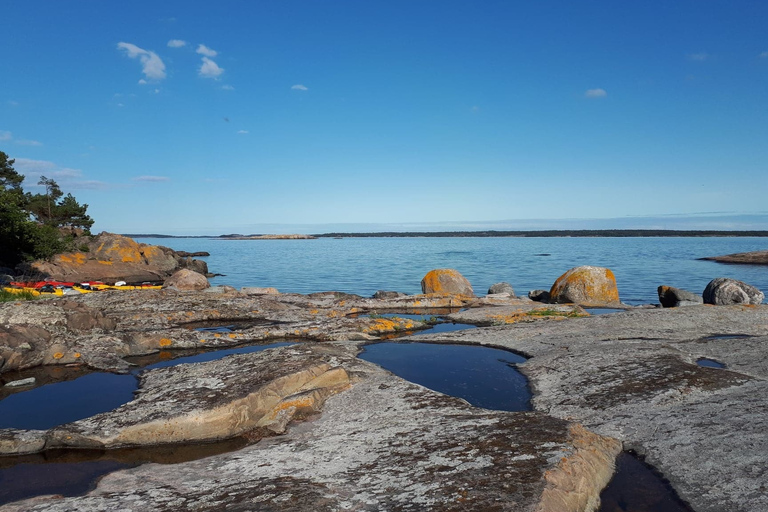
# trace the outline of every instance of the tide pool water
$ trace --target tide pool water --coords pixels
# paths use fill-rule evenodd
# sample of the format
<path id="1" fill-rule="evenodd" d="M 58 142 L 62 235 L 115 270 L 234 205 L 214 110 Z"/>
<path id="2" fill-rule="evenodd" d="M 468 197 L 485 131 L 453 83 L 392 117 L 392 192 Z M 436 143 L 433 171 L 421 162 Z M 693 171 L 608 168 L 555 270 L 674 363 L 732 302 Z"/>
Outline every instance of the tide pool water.
<path id="1" fill-rule="evenodd" d="M 551 238 L 492 237 L 462 238 L 412 238 L 372 237 L 367 238 L 323 238 L 312 240 L 248 240 L 139 238 L 140 242 L 167 246 L 177 250 L 210 252 L 210 257 L 205 258 L 212 272 L 226 275 L 211 279 L 212 285 L 275 287 L 282 292 L 309 293 L 332 290 L 368 296 L 381 289 L 398 291 L 410 294 L 420 293 L 420 281 L 428 271 L 437 268 L 455 268 L 468 279 L 478 295 L 485 294 L 492 283 L 508 281 L 520 296 L 533 289 L 549 289 L 554 281 L 570 268 L 582 265 L 606 266 L 614 271 L 622 301 L 629 304 L 658 303 L 657 286 L 667 285 L 701 293 L 709 281 L 716 277 L 730 277 L 744 281 L 768 293 L 768 266 L 730 265 L 696 259 L 703 257 L 768 249 L 768 237 L 743 237 Z"/>

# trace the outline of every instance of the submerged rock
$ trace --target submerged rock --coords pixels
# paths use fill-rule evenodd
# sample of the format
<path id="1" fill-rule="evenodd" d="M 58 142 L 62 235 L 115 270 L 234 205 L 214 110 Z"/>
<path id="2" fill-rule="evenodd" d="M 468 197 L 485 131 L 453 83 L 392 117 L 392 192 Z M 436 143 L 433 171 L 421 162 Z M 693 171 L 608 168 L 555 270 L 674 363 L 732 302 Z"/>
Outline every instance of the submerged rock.
<path id="1" fill-rule="evenodd" d="M 579 266 L 571 269 L 557 279 L 550 290 L 550 303 L 574 303 L 593 306 L 605 306 L 616 305 L 620 303 L 615 277 L 612 271 L 606 268 L 590 266 Z"/>
<path id="2" fill-rule="evenodd" d="M 663 285 L 658 287 L 657 291 L 661 305 L 666 308 L 702 304 L 703 300 L 702 296 L 696 294 L 688 291 L 668 286 Z"/>
<path id="3" fill-rule="evenodd" d="M 468 296 L 474 296 L 473 288 L 467 279 L 457 271 L 453 269 L 435 269 L 427 273 L 421 281 L 421 287 L 424 294 L 442 293 L 463 295 Z"/>
<path id="4" fill-rule="evenodd" d="M 734 279 L 720 277 L 713 280 L 708 284 L 703 293 L 703 300 L 705 304 L 720 305 L 743 304 L 761 304 L 764 298 L 764 293 L 755 287 Z"/>
<path id="5" fill-rule="evenodd" d="M 378 290 L 373 294 L 372 298 L 377 299 L 390 299 L 407 296 L 404 293 L 396 291 Z"/>

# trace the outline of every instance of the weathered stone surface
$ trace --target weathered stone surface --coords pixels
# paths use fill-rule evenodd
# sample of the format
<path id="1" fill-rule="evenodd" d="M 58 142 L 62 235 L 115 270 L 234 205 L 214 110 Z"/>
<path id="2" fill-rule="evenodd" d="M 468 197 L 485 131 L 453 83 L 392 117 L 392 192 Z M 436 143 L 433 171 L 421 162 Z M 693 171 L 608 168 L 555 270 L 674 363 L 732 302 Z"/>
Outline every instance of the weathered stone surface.
<path id="1" fill-rule="evenodd" d="M 575 303 L 593 306 L 608 306 L 620 303 L 615 277 L 612 271 L 606 268 L 590 266 L 579 266 L 571 269 L 557 279 L 550 290 L 550 302 L 557 303 Z"/>
<path id="2" fill-rule="evenodd" d="M 82 237 L 83 244 L 89 247 L 87 251 L 61 254 L 53 257 L 51 261 L 38 260 L 31 265 L 32 270 L 46 276 L 63 281 L 79 281 L 100 280 L 109 282 L 124 281 L 131 283 L 138 283 L 146 281 L 161 281 L 180 268 L 190 268 L 207 274 L 207 263 L 200 261 L 182 257 L 168 247 L 139 244 L 130 238 L 115 234 L 103 232 L 94 238 Z"/>
<path id="3" fill-rule="evenodd" d="M 172 287 L 182 291 L 196 291 L 203 290 L 210 287 L 210 284 L 204 275 L 194 271 L 186 269 L 181 269 L 176 272 L 164 282 L 163 287 L 167 288 Z"/>
<path id="4" fill-rule="evenodd" d="M 705 304 L 720 305 L 745 304 L 761 304 L 764 298 L 764 293 L 755 287 L 734 279 L 720 277 L 712 280 L 708 284 L 703 293 L 703 300 Z"/>
<path id="5" fill-rule="evenodd" d="M 700 258 L 703 260 L 710 260 L 725 263 L 745 264 L 762 265 L 768 265 L 768 250 L 764 251 L 758 251 L 742 253 L 737 253 L 728 255 Z"/>
<path id="6" fill-rule="evenodd" d="M 425 510 L 572 511 L 591 510 L 601 487 L 608 481 L 620 443 L 588 432 L 580 426 L 539 413 L 511 413 L 473 408 L 460 399 L 447 397 L 400 379 L 369 363 L 342 357 L 359 380 L 353 387 L 327 400 L 321 417 L 293 427 L 283 436 L 267 439 L 236 452 L 174 465 L 172 471 L 159 471 L 153 464 L 104 476 L 97 488 L 84 496 L 65 498 L 34 498 L 0 507 L 4 512 L 26 510 L 111 510 L 128 509 L 138 512 L 171 507 L 175 510 L 399 510 L 416 509 Z"/>
<path id="7" fill-rule="evenodd" d="M 18 455 L 38 452 L 44 449 L 46 431 L 36 430 L 0 429 L 0 454 L 5 455 Z"/>
<path id="8" fill-rule="evenodd" d="M 272 287 L 241 287 L 241 292 L 247 295 L 257 295 L 274 294 L 278 294 L 280 293 L 276 288 Z"/>
<path id="9" fill-rule="evenodd" d="M 542 302 L 546 303 L 549 302 L 550 296 L 549 291 L 543 290 L 532 290 L 528 292 L 529 299 L 538 302 Z"/>
<path id="10" fill-rule="evenodd" d="M 661 305 L 666 308 L 673 307 L 678 307 L 697 304 L 703 304 L 703 297 L 692 292 L 664 285 L 658 287 L 657 291 Z"/>
<path id="11" fill-rule="evenodd" d="M 5 386 L 11 388 L 31 386 L 36 383 L 36 379 L 34 377 L 24 378 L 25 379 L 14 380 L 6 383 Z"/>
<path id="12" fill-rule="evenodd" d="M 489 287 L 488 294 L 500 294 L 505 293 L 510 295 L 514 297 L 515 293 L 513 287 L 509 283 L 505 282 L 501 282 L 493 284 Z"/>
<path id="13" fill-rule="evenodd" d="M 621 440 L 626 448 L 638 451 L 670 481 L 679 494 L 698 512 L 768 510 L 768 496 L 764 491 L 768 482 L 768 437 L 768 357 L 768 305 L 630 310 L 619 314 L 579 318 L 561 322 L 520 323 L 512 327 L 493 327 L 418 337 L 420 342 L 476 343 L 508 348 L 533 357 L 519 367 L 531 380 L 534 410 L 580 422 L 594 432 Z M 727 369 L 702 368 L 694 362 L 702 356 L 727 364 Z"/>
<path id="14" fill-rule="evenodd" d="M 212 362 L 151 370 L 141 375 L 140 391 L 135 399 L 113 411 L 55 428 L 47 435 L 47 447 L 109 448 L 197 441 L 210 441 L 228 438 L 259 428 L 281 433 L 295 414 L 305 414 L 317 411 L 327 397 L 348 387 L 350 383 L 348 373 L 340 366 L 339 355 L 301 347 L 282 347 L 261 352 L 232 356 Z"/>
<path id="15" fill-rule="evenodd" d="M 457 271 L 453 269 L 435 269 L 427 273 L 421 282 L 421 286 L 423 294 L 441 293 L 454 294 L 470 296 L 474 296 L 474 292 L 471 285 L 467 279 Z"/>
<path id="16" fill-rule="evenodd" d="M 390 299 L 407 296 L 404 293 L 395 291 L 378 290 L 373 294 L 372 298 L 377 299 Z"/>

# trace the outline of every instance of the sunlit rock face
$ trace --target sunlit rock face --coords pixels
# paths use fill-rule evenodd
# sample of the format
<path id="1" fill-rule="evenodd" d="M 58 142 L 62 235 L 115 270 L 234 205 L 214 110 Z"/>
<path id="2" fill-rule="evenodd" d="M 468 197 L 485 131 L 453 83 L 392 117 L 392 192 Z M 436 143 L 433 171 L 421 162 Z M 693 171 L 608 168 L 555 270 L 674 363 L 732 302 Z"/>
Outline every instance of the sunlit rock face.
<path id="1" fill-rule="evenodd" d="M 427 273 L 421 282 L 422 292 L 426 294 L 437 293 L 444 293 L 470 296 L 474 296 L 474 292 L 472 287 L 468 280 L 456 270 L 452 269 L 436 269 Z"/>
<path id="2" fill-rule="evenodd" d="M 569 270 L 558 278 L 551 288 L 549 302 L 554 303 L 574 303 L 593 306 L 606 306 L 615 305 L 620 303 L 619 295 L 614 274 L 610 269 L 592 266 L 580 266 Z"/>

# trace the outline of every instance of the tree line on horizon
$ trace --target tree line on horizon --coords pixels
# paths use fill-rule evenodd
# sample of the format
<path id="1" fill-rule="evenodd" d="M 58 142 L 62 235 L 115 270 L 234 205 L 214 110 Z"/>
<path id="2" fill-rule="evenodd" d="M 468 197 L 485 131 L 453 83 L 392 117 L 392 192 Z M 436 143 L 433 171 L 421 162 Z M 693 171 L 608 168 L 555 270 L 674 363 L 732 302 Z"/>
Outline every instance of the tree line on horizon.
<path id="1" fill-rule="evenodd" d="M 74 249 L 77 236 L 90 235 L 90 228 L 94 222 L 87 212 L 88 205 L 79 203 L 70 192 L 65 195 L 55 180 L 41 176 L 37 184 L 44 188 L 43 192 L 33 194 L 23 190 L 24 177 L 13 168 L 14 159 L 10 159 L 6 153 L 0 151 L 0 265 L 12 267 L 26 261 L 49 258 L 56 254 Z"/>

